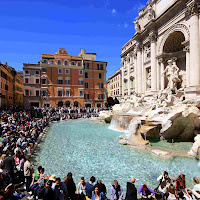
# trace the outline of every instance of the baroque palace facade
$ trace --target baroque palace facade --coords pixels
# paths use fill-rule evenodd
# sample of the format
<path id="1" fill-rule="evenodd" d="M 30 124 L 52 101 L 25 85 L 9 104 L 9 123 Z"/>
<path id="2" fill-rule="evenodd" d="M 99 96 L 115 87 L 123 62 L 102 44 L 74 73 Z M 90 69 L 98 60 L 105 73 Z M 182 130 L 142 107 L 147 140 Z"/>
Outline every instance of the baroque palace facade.
<path id="1" fill-rule="evenodd" d="M 139 11 L 139 16 L 134 22 L 136 33 L 122 48 L 121 58 L 122 80 L 122 99 L 125 100 L 131 99 L 136 94 L 147 96 L 151 96 L 161 90 L 174 88 L 178 90 L 182 90 L 185 94 L 186 99 L 196 98 L 200 98 L 200 21 L 199 17 L 200 9 L 200 0 L 150 0 L 144 8 Z"/>
<path id="2" fill-rule="evenodd" d="M 54 54 L 42 54 L 42 60 L 37 64 L 24 64 L 23 70 L 24 82 L 24 91 L 26 106 L 49 107 L 63 106 L 70 107 L 74 106 L 77 107 L 104 107 L 106 103 L 106 72 L 107 62 L 100 61 L 96 61 L 96 53 L 86 53 L 84 49 L 81 49 L 79 56 L 73 56 L 68 53 L 66 49 L 62 48 Z"/>

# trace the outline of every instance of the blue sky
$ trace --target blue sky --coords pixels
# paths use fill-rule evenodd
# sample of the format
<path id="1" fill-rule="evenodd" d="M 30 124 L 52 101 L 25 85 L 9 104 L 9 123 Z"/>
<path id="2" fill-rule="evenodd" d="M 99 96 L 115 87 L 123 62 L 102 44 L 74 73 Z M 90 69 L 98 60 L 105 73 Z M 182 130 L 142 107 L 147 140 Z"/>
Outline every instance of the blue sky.
<path id="1" fill-rule="evenodd" d="M 86 49 L 86 52 L 93 52 L 97 53 L 97 60 L 106 61 L 108 62 L 107 71 L 107 78 L 115 72 L 120 66 L 120 60 L 121 48 L 135 33 L 133 21 L 138 15 L 138 11 L 146 5 L 147 0 L 75 0 L 0 0 L 0 7 L 1 30 L 0 35 L 0 61 L 3 63 L 8 62 L 8 64 L 18 70 L 22 70 L 23 63 L 37 63 L 41 57 L 41 53 L 54 53 L 60 48 L 65 48 L 72 55 L 78 55 L 81 48 Z"/>

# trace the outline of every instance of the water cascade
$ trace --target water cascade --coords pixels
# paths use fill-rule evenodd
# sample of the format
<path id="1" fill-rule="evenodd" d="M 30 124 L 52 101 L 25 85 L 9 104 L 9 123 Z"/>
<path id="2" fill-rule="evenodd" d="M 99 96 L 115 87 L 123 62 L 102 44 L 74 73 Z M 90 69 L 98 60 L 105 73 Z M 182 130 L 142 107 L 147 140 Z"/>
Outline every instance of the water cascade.
<path id="1" fill-rule="evenodd" d="M 171 142 L 173 138 L 173 143 L 177 141 L 177 140 L 185 142 L 186 141 L 193 141 L 196 135 L 200 134 L 200 112 L 198 108 L 200 104 L 200 102 L 196 101 L 189 100 L 183 100 L 183 93 L 179 91 L 175 94 L 170 93 L 170 91 L 163 90 L 156 96 L 150 101 L 145 99 L 145 97 L 135 97 L 133 101 L 130 100 L 129 103 L 124 103 L 118 104 L 113 107 L 111 126 L 109 126 L 113 128 L 121 131 L 125 131 L 126 135 L 120 137 L 120 144 L 139 145 L 145 145 L 149 144 L 149 139 L 162 139 L 171 140 Z M 194 146 L 189 153 L 191 156 L 195 156 L 197 153 L 196 149 L 199 147 L 200 141 L 197 142 L 196 142 Z"/>

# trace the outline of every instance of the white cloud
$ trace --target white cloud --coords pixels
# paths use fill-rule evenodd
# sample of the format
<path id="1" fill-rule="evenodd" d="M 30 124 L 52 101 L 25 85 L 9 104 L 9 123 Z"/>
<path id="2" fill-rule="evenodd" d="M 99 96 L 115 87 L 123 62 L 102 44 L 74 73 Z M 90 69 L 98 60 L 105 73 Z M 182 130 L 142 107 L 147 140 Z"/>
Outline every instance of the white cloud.
<path id="1" fill-rule="evenodd" d="M 112 14 L 115 14 L 117 12 L 116 9 L 112 9 Z"/>
<path id="2" fill-rule="evenodd" d="M 128 28 L 128 24 L 126 22 L 124 25 L 124 28 Z"/>

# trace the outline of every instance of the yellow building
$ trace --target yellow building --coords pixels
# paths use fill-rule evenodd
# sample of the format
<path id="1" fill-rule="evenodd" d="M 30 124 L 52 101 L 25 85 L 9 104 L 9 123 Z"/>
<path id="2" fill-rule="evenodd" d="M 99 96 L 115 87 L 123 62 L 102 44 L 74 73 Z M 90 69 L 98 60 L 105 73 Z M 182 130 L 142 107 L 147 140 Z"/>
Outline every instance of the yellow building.
<path id="1" fill-rule="evenodd" d="M 14 79 L 14 105 L 17 105 L 22 106 L 23 104 L 23 81 L 22 77 L 21 77 L 17 74 L 15 74 Z"/>
<path id="2" fill-rule="evenodd" d="M 120 77 L 122 77 L 121 74 L 121 69 L 117 70 L 114 74 L 110 76 L 107 82 L 107 94 L 108 98 L 111 97 L 114 99 L 117 98 L 119 100 L 122 94 L 121 93 L 122 78 Z"/>

